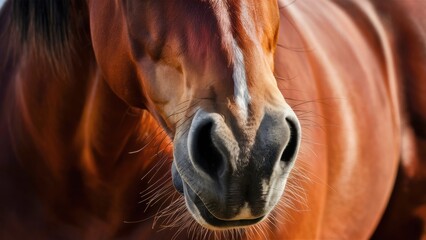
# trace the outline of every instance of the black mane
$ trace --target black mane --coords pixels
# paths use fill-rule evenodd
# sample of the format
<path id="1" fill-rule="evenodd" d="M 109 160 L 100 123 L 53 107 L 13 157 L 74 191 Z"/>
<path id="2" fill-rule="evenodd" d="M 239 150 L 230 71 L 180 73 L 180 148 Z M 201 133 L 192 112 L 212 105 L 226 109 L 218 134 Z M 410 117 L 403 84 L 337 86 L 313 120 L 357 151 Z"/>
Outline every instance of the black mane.
<path id="1" fill-rule="evenodd" d="M 70 32 L 70 17 L 71 5 L 70 0 L 12 0 L 12 24 L 23 43 L 26 43 L 33 38 L 37 41 L 41 41 L 45 42 L 47 46 L 54 47 L 58 47 L 69 40 Z"/>
<path id="2" fill-rule="evenodd" d="M 0 19 L 4 18 L 8 21 L 6 29 L 0 29 L 7 43 L 8 49 L 17 58 L 25 53 L 30 54 L 49 64 L 53 70 L 59 73 L 69 68 L 71 55 L 75 54 L 75 44 L 82 40 L 90 43 L 89 28 L 87 6 L 85 0 L 8 0 L 4 5 L 1 14 Z"/>

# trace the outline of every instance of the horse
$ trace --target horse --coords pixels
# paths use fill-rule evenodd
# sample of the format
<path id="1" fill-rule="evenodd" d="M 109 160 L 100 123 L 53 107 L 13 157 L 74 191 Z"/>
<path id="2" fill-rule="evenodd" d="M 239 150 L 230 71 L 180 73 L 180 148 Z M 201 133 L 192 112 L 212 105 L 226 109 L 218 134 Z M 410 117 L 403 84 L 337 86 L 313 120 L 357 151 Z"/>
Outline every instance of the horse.
<path id="1" fill-rule="evenodd" d="M 401 227 L 424 216 L 425 194 L 420 187 L 425 180 L 424 128 L 426 121 L 423 77 L 425 58 L 425 22 L 421 16 L 424 4 L 412 1 L 320 1 L 188 0 L 125 1 L 77 0 L 6 1 L 0 13 L 0 180 L 1 198 L 0 235 L 2 239 L 33 238 L 54 239 L 329 239 L 381 237 L 398 230 L 389 226 L 397 218 Z M 424 222 L 414 226 L 413 237 L 420 237 L 424 232 Z"/>

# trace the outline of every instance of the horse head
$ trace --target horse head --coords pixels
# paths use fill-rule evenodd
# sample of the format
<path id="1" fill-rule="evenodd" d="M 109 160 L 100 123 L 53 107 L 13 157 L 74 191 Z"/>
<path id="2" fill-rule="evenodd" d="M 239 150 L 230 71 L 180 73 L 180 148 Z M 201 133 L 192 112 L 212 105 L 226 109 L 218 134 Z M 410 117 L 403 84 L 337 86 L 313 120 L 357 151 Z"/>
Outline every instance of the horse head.
<path id="1" fill-rule="evenodd" d="M 294 164 L 300 143 L 300 126 L 298 120 L 278 89 L 274 73 L 273 57 L 276 46 L 279 24 L 279 12 L 276 0 L 260 1 L 253 0 L 237 1 L 193 0 L 189 1 L 173 0 L 140 1 L 136 0 L 120 1 L 91 0 L 89 4 L 90 25 L 94 52 L 106 81 L 116 95 L 131 105 L 149 110 L 173 140 L 174 146 L 174 160 L 172 166 L 172 175 L 175 188 L 184 196 L 187 207 L 198 223 L 210 229 L 224 229 L 251 225 L 261 221 L 271 212 L 283 193 L 287 178 Z M 106 11 L 97 11 L 100 7 Z"/>

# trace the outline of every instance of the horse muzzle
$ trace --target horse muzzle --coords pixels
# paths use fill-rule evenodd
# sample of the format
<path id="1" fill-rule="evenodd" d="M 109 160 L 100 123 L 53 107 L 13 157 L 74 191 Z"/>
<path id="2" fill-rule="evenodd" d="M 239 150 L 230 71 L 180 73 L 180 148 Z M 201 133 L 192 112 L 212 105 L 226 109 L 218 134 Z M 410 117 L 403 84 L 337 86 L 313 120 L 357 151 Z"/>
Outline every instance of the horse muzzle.
<path id="1" fill-rule="evenodd" d="M 172 175 L 175 188 L 184 195 L 187 207 L 197 222 L 206 227 L 212 229 L 238 228 L 255 224 L 264 219 L 273 209 L 281 197 L 289 174 L 294 164 L 300 143 L 300 125 L 293 111 L 289 108 L 282 111 L 266 111 L 255 129 L 247 130 L 234 124 L 225 121 L 221 115 L 216 113 L 210 113 L 200 110 L 196 113 L 187 132 L 174 140 L 174 154 L 175 159 L 172 166 Z"/>

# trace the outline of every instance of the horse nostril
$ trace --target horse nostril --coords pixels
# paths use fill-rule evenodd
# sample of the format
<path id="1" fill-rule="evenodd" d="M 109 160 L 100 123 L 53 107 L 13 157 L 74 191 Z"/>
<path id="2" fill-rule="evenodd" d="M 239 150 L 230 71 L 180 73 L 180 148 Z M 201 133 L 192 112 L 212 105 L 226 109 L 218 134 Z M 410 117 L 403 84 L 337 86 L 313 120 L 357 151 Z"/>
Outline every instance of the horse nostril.
<path id="1" fill-rule="evenodd" d="M 289 140 L 281 156 L 281 161 L 288 163 L 292 161 L 297 153 L 298 144 L 299 136 L 298 129 L 296 123 L 292 122 L 294 121 L 286 118 L 286 121 L 289 127 Z"/>
<path id="2" fill-rule="evenodd" d="M 209 122 L 204 125 L 198 129 L 198 133 L 194 139 L 194 161 L 202 170 L 208 174 L 213 177 L 217 177 L 220 170 L 223 166 L 223 159 L 222 155 L 217 147 L 214 143 L 212 137 L 212 133 L 213 123 Z"/>

